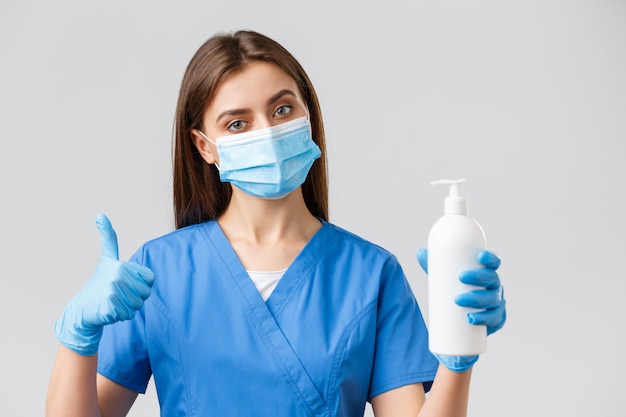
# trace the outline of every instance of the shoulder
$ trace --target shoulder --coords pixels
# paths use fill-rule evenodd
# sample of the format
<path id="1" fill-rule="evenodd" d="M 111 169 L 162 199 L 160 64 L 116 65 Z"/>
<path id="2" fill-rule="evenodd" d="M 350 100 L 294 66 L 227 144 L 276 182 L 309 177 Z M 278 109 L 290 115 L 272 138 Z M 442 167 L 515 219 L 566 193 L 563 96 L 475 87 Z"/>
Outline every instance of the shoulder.
<path id="1" fill-rule="evenodd" d="M 206 230 L 211 227 L 214 221 L 192 225 L 179 229 L 170 232 L 147 241 L 137 250 L 133 256 L 136 262 L 142 263 L 141 261 L 147 257 L 165 253 L 179 253 L 187 248 L 195 246 L 197 242 L 205 240 L 207 235 Z"/>
<path id="2" fill-rule="evenodd" d="M 350 231 L 331 223 L 324 223 L 324 227 L 328 229 L 328 233 L 336 240 L 340 243 L 342 251 L 350 250 L 355 251 L 370 259 L 375 258 L 385 261 L 390 261 L 397 264 L 397 260 L 394 254 L 381 246 L 370 241 Z"/>

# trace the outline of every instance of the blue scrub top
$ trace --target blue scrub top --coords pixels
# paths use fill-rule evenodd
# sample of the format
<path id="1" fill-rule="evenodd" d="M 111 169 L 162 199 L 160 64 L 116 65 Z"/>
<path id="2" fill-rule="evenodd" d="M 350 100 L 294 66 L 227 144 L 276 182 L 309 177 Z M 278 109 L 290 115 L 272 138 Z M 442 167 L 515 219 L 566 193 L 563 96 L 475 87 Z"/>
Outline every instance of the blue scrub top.
<path id="1" fill-rule="evenodd" d="M 363 416 L 366 401 L 383 392 L 408 384 L 422 382 L 429 388 L 439 362 L 429 353 L 427 331 L 417 302 L 396 258 L 385 250 L 326 221 L 290 266 L 267 301 L 263 300 L 218 224 L 211 221 L 181 229 L 144 244 L 130 260 L 153 269 L 155 277 L 152 293 L 133 319 L 105 327 L 98 354 L 98 373 L 130 389 L 143 393 L 153 375 L 163 416 L 278 416 Z"/>

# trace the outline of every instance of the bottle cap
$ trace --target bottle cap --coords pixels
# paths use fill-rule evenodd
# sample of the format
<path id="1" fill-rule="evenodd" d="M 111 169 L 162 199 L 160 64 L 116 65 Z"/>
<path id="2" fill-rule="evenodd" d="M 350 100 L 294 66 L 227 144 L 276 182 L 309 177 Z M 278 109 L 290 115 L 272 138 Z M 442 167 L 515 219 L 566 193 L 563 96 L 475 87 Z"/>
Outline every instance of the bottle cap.
<path id="1" fill-rule="evenodd" d="M 430 182 L 430 186 L 441 185 L 449 185 L 449 194 L 444 201 L 444 214 L 468 214 L 468 207 L 467 200 L 463 194 L 463 183 L 467 181 L 464 179 L 453 180 L 447 179 L 443 179 Z"/>

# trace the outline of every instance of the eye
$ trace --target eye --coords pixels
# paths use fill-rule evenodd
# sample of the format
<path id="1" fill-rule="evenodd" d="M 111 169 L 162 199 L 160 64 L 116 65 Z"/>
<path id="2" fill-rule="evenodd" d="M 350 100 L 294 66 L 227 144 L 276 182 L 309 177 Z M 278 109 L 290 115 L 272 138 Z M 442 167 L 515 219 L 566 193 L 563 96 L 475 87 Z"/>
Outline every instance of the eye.
<path id="1" fill-rule="evenodd" d="M 284 105 L 279 107 L 278 107 L 276 111 L 275 110 L 275 115 L 280 116 L 284 116 L 288 114 L 292 111 L 292 106 L 288 105 Z"/>
<path id="2" fill-rule="evenodd" d="M 228 131 L 235 132 L 242 130 L 245 126 L 245 122 L 241 120 L 236 120 L 232 122 L 227 126 Z"/>

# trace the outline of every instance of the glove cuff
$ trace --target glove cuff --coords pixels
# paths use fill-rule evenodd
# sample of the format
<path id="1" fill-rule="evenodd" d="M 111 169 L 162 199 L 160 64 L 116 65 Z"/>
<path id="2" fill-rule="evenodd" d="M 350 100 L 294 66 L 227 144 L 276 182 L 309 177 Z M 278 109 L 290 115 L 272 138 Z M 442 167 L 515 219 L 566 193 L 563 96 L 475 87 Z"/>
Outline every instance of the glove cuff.
<path id="1" fill-rule="evenodd" d="M 468 370 L 472 368 L 474 364 L 478 361 L 480 355 L 468 356 L 453 356 L 439 355 L 435 354 L 435 357 L 448 369 L 454 372 L 460 373 Z"/>
<path id="2" fill-rule="evenodd" d="M 97 353 L 99 344 L 102 334 L 102 327 L 93 328 L 91 327 L 82 327 L 73 320 L 68 319 L 68 310 L 67 306 L 62 315 L 54 324 L 54 332 L 57 339 L 62 345 L 83 356 L 92 356 Z"/>

